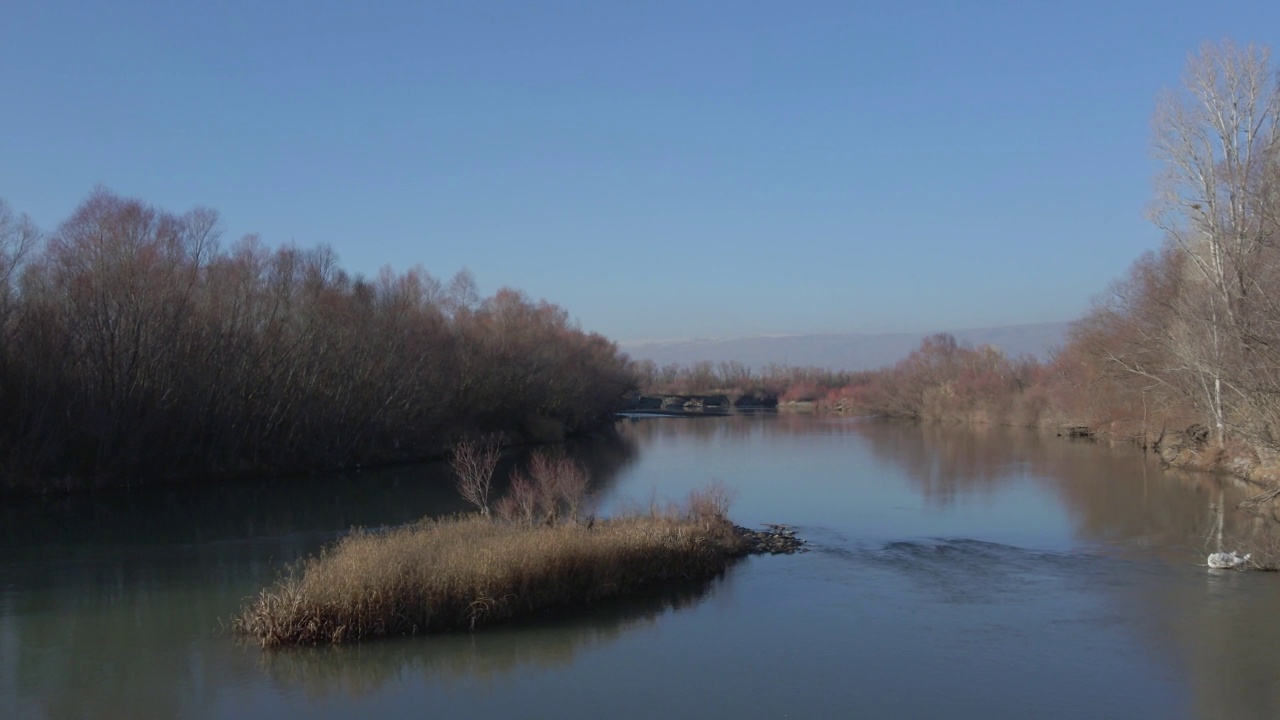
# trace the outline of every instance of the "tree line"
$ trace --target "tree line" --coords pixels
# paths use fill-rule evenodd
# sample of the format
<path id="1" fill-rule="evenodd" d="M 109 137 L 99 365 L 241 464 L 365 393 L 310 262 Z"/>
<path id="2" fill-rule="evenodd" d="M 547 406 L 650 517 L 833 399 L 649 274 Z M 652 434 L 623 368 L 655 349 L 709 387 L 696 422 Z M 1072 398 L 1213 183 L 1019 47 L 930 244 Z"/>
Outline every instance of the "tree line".
<path id="1" fill-rule="evenodd" d="M 98 188 L 55 230 L 47 234 L 0 200 L 0 487 L 10 491 L 43 491 L 129 484 L 165 479 L 308 471 L 414 459 L 441 454 L 460 438 L 496 433 L 519 439 L 552 439 L 607 423 L 635 381 L 627 360 L 607 338 L 580 330 L 563 309 L 507 287 L 483 299 L 466 270 L 444 283 L 418 267 L 399 273 L 385 269 L 372 279 L 346 273 L 330 248 L 268 247 L 254 235 L 221 247 L 218 214 L 205 208 L 176 214 Z"/>
<path id="2" fill-rule="evenodd" d="M 698 387 L 750 393 L 765 385 L 780 398 L 808 399 L 825 406 L 879 415 L 1049 426 L 1076 426 L 1195 456 L 1193 462 L 1205 465 L 1242 462 L 1253 468 L 1275 467 L 1280 459 L 1280 84 L 1268 48 L 1227 42 L 1205 45 L 1189 58 L 1181 86 L 1160 94 L 1153 124 L 1153 149 L 1161 165 L 1151 217 L 1165 238 L 1159 248 L 1142 256 L 1070 330 L 1066 341 L 1049 359 L 1009 358 L 993 348 L 960 346 L 948 335 L 933 336 L 897 365 L 867 374 L 772 368 L 756 374 L 732 365 L 650 368 L 641 377 L 657 391 Z"/>
<path id="3" fill-rule="evenodd" d="M 723 394 L 734 400 L 742 398 L 783 402 L 808 401 L 821 397 L 833 390 L 859 383 L 872 373 L 832 370 L 819 367 L 796 366 L 772 363 L 758 370 L 738 361 L 702 361 L 684 365 L 672 363 L 661 366 L 648 359 L 633 361 L 633 369 L 642 392 L 652 395 L 700 395 Z"/>
<path id="4" fill-rule="evenodd" d="M 1030 424 L 1021 394 L 1040 382 L 1049 370 L 1034 357 L 1010 358 L 993 346 L 973 347 L 959 343 L 953 336 L 943 333 L 928 337 L 904 359 L 890 367 L 867 371 L 846 371 L 812 367 L 769 364 L 757 370 L 738 362 L 700 362 L 688 365 L 670 364 L 659 368 L 649 360 L 634 363 L 643 393 L 658 395 L 724 395 L 735 401 L 744 397 L 784 404 L 808 403 L 819 409 L 901 418 Z"/>
<path id="5" fill-rule="evenodd" d="M 1091 358 L 1102 385 L 1130 406 L 1196 416 L 1211 432 L 1213 444 L 1221 449 L 1236 441 L 1268 465 L 1280 448 L 1280 254 L 1280 88 L 1268 49 L 1257 46 L 1240 47 L 1230 42 L 1204 46 L 1188 63 L 1181 89 L 1161 94 L 1155 118 L 1153 148 L 1163 167 L 1151 217 L 1166 237 L 1162 247 L 1142 257 L 1096 308 L 1074 327 L 1071 339 L 1080 354 Z"/>

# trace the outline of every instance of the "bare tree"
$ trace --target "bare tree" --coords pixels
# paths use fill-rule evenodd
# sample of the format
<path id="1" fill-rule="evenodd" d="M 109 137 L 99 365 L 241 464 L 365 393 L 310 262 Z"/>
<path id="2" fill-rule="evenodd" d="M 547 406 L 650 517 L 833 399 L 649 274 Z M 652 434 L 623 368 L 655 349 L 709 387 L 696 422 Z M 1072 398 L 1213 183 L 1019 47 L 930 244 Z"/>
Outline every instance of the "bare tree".
<path id="1" fill-rule="evenodd" d="M 450 457 L 450 463 L 457 475 L 457 488 L 464 500 L 475 506 L 480 513 L 486 517 L 490 515 L 489 502 L 493 477 L 501 452 L 500 440 L 496 437 L 491 437 L 484 440 L 464 440 L 455 446 Z"/>
<path id="2" fill-rule="evenodd" d="M 469 273 L 462 273 L 447 287 L 419 267 L 401 275 L 385 269 L 374 281 L 342 271 L 331 248 L 268 247 L 250 236 L 226 249 L 220 248 L 217 213 L 201 209 L 177 215 L 99 188 L 47 238 L 0 202 L 0 469 L 0 484 L 48 485 L 50 478 L 67 478 L 68 487 L 86 480 L 179 477 L 185 472 L 247 474 L 411 460 L 435 449 L 443 436 L 502 432 L 526 426 L 530 418 L 571 433 L 608 423 L 635 381 L 627 360 L 611 341 L 581 330 L 562 309 L 509 289 L 482 300 Z M 489 510 L 490 450 L 481 442 L 472 457 L 471 499 L 482 512 Z"/>
<path id="3" fill-rule="evenodd" d="M 538 492 L 539 509 L 546 521 L 553 524 L 562 517 L 571 522 L 577 522 L 587 505 L 589 498 L 589 476 L 584 466 L 579 462 L 566 456 L 561 452 L 549 452 L 544 450 L 535 452 L 530 462 L 529 473 Z"/>
<path id="4" fill-rule="evenodd" d="M 1252 45 L 1242 48 L 1227 40 L 1219 45 L 1207 44 L 1189 60 L 1181 89 L 1161 96 L 1154 122 L 1154 151 L 1166 168 L 1159 181 L 1153 219 L 1188 261 L 1187 295 L 1182 297 L 1180 319 L 1185 325 L 1184 342 L 1171 345 L 1181 366 L 1197 376 L 1196 383 L 1221 444 L 1229 419 L 1229 366 L 1237 364 L 1245 343 L 1240 331 L 1244 298 L 1260 288 L 1254 275 L 1256 261 L 1269 236 L 1268 180 L 1280 146 L 1280 92 L 1267 48 Z"/>
<path id="5" fill-rule="evenodd" d="M 27 257 L 35 247 L 40 238 L 40 233 L 29 217 L 25 215 L 16 216 L 4 200 L 0 198 L 0 331 L 4 328 L 3 322 L 8 312 L 11 301 L 11 287 Z"/>
<path id="6" fill-rule="evenodd" d="M 6 201 L 0 198 L 0 283 L 6 282 L 11 278 L 23 259 L 33 248 L 38 239 L 39 234 L 30 218 L 26 215 L 16 216 Z"/>

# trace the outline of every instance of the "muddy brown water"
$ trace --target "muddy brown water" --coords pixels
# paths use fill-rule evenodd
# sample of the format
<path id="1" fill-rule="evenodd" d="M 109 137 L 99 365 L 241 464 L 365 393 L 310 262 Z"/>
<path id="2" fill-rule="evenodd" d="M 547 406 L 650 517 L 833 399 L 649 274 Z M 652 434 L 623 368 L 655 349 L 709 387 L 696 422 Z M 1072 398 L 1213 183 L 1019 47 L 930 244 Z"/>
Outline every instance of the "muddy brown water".
<path id="1" fill-rule="evenodd" d="M 579 444 L 574 450 L 591 467 L 603 512 L 679 497 L 710 480 L 721 479 L 738 492 L 732 514 L 740 524 L 792 523 L 812 545 L 806 555 L 750 557 L 721 578 L 479 632 L 270 654 L 236 643 L 219 628 L 246 598 L 271 581 L 280 565 L 318 549 L 353 525 L 376 526 L 460 511 L 444 468 L 431 464 L 363 474 L 7 502 L 0 508 L 0 718 L 332 718 L 365 717 L 552 718 L 1272 718 L 1280 716 L 1280 574 L 1207 571 L 1203 557 L 1217 545 L 1218 504 L 1227 546 L 1253 550 L 1271 545 L 1271 524 L 1231 509 L 1251 491 L 1227 478 L 1163 471 L 1138 452 L 1025 431 L 920 425 L 806 415 L 767 414 L 716 418 L 646 418 L 621 421 L 619 439 Z"/>

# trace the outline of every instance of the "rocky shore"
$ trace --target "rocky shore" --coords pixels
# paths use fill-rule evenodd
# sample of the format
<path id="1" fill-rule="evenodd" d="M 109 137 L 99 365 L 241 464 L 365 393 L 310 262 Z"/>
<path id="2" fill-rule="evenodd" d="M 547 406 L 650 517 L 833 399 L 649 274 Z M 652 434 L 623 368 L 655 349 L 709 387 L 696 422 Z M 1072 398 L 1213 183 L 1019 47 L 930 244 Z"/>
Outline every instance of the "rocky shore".
<path id="1" fill-rule="evenodd" d="M 743 542 L 746 554 L 793 554 L 807 551 L 806 542 L 802 539 L 796 536 L 794 528 L 786 525 L 776 524 L 765 524 L 763 530 L 754 530 L 734 525 L 734 531 Z"/>

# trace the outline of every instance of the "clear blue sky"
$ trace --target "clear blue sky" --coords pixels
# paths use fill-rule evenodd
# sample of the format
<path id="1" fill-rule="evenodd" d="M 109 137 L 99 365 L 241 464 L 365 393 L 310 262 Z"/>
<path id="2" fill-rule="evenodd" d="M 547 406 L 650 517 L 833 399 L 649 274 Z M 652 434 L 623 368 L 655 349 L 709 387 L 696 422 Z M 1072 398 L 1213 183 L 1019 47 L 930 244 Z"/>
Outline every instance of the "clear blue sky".
<path id="1" fill-rule="evenodd" d="M 931 330 L 1071 319 L 1159 237 L 1143 217 L 1151 194 L 1149 121 L 1156 91 L 1177 82 L 1189 53 L 1205 40 L 1273 41 L 1280 24 L 1280 2 L 599 2 L 315 2 L 67 2 L 9 2 L 0 26 L 0 197 L 52 229 L 98 184 L 173 210 L 209 205 L 222 213 L 226 242 L 253 231 L 269 243 L 332 244 L 347 269 L 363 274 L 420 263 L 442 279 L 469 267 L 486 293 L 508 284 L 562 305 L 587 328 L 620 339 L 793 332 Z"/>

